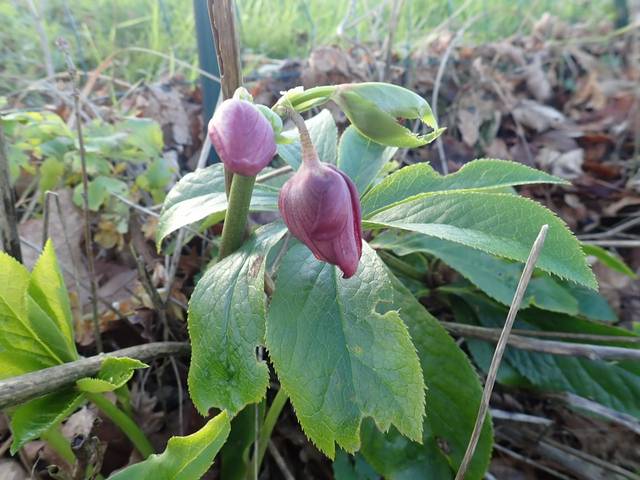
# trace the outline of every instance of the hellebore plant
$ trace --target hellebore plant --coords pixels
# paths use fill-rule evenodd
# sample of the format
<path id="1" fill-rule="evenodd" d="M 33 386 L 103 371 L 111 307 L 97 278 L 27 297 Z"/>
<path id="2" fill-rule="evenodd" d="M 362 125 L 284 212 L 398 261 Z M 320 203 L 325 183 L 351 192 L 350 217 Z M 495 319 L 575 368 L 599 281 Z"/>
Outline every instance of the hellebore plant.
<path id="1" fill-rule="evenodd" d="M 192 354 L 188 380 L 190 397 L 201 415 L 217 408 L 238 419 L 232 425 L 233 445 L 222 449 L 223 478 L 241 478 L 237 471 L 262 460 L 271 432 L 288 397 L 305 434 L 326 455 L 335 459 L 337 446 L 350 453 L 358 452 L 380 476 L 397 477 L 417 472 L 415 478 L 451 479 L 463 456 L 475 419 L 482 389 L 474 370 L 464 353 L 412 293 L 424 288 L 420 271 L 385 251 L 403 248 L 392 240 L 411 234 L 412 246 L 431 253 L 437 248 L 463 257 L 477 255 L 523 263 L 542 224 L 549 224 L 549 235 L 537 264 L 540 275 L 553 275 L 591 289 L 598 287 L 579 243 L 561 220 L 539 204 L 509 192 L 513 186 L 535 183 L 564 184 L 563 180 L 519 164 L 500 160 L 476 160 L 454 174 L 442 176 L 424 162 L 393 171 L 391 159 L 399 148 L 419 147 L 433 141 L 441 132 L 426 100 L 401 87 L 377 82 L 289 90 L 271 109 L 254 105 L 246 92 L 221 104 L 209 127 L 212 142 L 233 177 L 228 199 L 225 190 L 225 171 L 217 164 L 186 175 L 166 197 L 157 231 L 158 249 L 167 235 L 187 225 L 197 228 L 224 220 L 219 260 L 205 271 L 190 299 L 188 320 Z M 492 442 L 491 424 L 487 421 L 466 479 L 482 479 L 489 461 Z M 304 122 L 298 114 L 330 101 L 338 105 L 352 124 L 340 135 L 332 116 L 326 109 Z M 248 212 L 279 212 L 282 218 L 246 233 Z M 268 359 L 280 385 L 263 420 L 262 409 L 248 411 L 247 405 L 266 403 L 271 374 Z M 292 117 L 298 130 L 282 131 L 282 119 Z M 406 128 L 404 121 L 422 121 L 420 134 Z M 256 417 L 260 423 L 255 448 L 251 449 Z M 273 168 L 288 164 L 289 168 L 266 170 L 276 151 Z"/>

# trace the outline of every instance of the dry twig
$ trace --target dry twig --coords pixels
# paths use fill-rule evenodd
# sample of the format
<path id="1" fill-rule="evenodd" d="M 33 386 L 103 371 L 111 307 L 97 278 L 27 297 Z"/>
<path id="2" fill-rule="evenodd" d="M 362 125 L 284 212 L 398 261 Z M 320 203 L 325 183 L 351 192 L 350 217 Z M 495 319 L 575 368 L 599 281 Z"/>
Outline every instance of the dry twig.
<path id="1" fill-rule="evenodd" d="M 185 342 L 155 342 L 131 347 L 70 362 L 0 381 L 0 410 L 10 406 L 20 404 L 48 393 L 73 384 L 79 379 L 94 375 L 98 372 L 105 358 L 110 357 L 128 357 L 147 362 L 159 357 L 174 355 L 187 355 L 190 351 L 190 345 Z"/>
<path id="2" fill-rule="evenodd" d="M 84 234 L 85 252 L 87 259 L 87 264 L 91 289 L 92 313 L 93 326 L 96 348 L 99 353 L 103 351 L 103 347 L 99 323 L 97 301 L 97 287 L 91 237 L 88 198 L 88 178 L 80 109 L 80 94 L 76 79 L 76 68 L 69 52 L 69 44 L 62 38 L 58 38 L 57 45 L 64 55 L 66 60 L 73 91 L 74 106 L 75 111 L 76 127 L 79 145 L 79 154 L 81 162 L 83 191 L 82 192 L 84 224 Z"/>
<path id="3" fill-rule="evenodd" d="M 513 299 L 489 369 L 478 413 L 472 434 L 464 456 L 455 478 L 457 480 L 462 480 L 471 462 L 482 430 L 499 367 L 506 347 L 508 338 L 525 293 L 536 263 L 542 249 L 548 229 L 548 225 L 543 225 L 533 245 L 521 276 Z"/>
<path id="4" fill-rule="evenodd" d="M 593 360 L 640 360 L 640 350 L 636 349 L 588 344 L 565 342 L 542 340 L 515 335 L 511 335 L 506 342 L 511 346 L 523 350 L 566 356 L 578 356 Z M 498 341 L 501 337 L 500 330 L 496 329 L 448 322 L 442 322 L 443 326 L 452 333 L 494 342 Z M 635 337 L 629 337 L 632 341 Z M 625 337 L 613 337 L 617 338 L 627 338 Z"/>
<path id="5" fill-rule="evenodd" d="M 2 120 L 0 117 L 0 219 L 0 237 L 2 246 L 6 252 L 21 263 L 22 259 L 20 240 L 17 228 L 17 218 L 15 208 L 15 198 L 14 191 L 10 183 L 9 163 Z"/>

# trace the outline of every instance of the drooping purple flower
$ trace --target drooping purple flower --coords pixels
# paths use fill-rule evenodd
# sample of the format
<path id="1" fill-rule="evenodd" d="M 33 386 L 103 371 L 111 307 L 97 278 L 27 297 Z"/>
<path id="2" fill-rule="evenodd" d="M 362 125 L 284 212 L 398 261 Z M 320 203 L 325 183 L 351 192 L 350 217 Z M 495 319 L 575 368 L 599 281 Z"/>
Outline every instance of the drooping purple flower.
<path id="1" fill-rule="evenodd" d="M 285 183 L 279 195 L 279 209 L 283 218 L 291 233 L 308 247 L 317 259 L 336 265 L 342 270 L 344 278 L 352 277 L 357 270 L 362 251 L 361 214 L 358 192 L 354 184 L 348 176 L 332 165 L 320 162 L 306 131 L 301 132 L 301 137 L 303 161 L 298 171 Z"/>
<path id="2" fill-rule="evenodd" d="M 212 144 L 224 164 L 231 172 L 247 176 L 255 176 L 270 162 L 276 152 L 276 147 L 273 130 L 269 122 L 254 105 L 247 101 L 232 98 L 224 101 L 216 110 L 208 126 L 208 131 Z"/>

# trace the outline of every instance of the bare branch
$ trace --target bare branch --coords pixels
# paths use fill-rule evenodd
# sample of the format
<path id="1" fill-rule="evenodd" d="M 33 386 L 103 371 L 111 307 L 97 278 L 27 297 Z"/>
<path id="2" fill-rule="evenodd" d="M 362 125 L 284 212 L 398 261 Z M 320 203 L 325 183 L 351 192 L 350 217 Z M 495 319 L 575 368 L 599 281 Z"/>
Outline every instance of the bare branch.
<path id="1" fill-rule="evenodd" d="M 127 348 L 108 353 L 86 358 L 0 381 L 0 409 L 23 403 L 32 399 L 73 384 L 79 379 L 97 374 L 105 357 L 128 357 L 147 362 L 159 357 L 174 355 L 187 355 L 190 351 L 190 345 L 185 342 L 156 342 Z"/>
<path id="2" fill-rule="evenodd" d="M 640 360 L 640 350 L 636 349 L 608 346 L 566 342 L 542 340 L 515 335 L 511 335 L 508 339 L 508 345 L 523 350 L 557 355 L 582 357 L 592 360 Z M 448 331 L 459 335 L 481 339 L 494 342 L 498 341 L 501 332 L 497 329 L 447 322 L 441 322 Z M 620 341 L 628 337 L 612 337 Z M 631 344 L 635 340 L 634 336 L 629 338 Z"/>

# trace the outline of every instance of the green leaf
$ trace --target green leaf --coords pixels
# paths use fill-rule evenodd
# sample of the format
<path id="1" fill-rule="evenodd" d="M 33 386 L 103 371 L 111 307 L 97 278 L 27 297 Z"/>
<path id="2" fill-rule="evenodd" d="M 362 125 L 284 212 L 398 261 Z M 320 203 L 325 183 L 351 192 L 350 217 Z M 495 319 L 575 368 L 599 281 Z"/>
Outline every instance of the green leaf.
<path id="1" fill-rule="evenodd" d="M 102 363 L 100 370 L 95 378 L 84 378 L 77 381 L 76 386 L 81 391 L 92 393 L 101 393 L 113 391 L 125 385 L 132 377 L 136 369 L 147 368 L 148 365 L 136 359 L 125 357 L 107 357 Z"/>
<path id="2" fill-rule="evenodd" d="M 56 188 L 62 180 L 65 168 L 64 162 L 57 158 L 51 157 L 47 157 L 42 163 L 39 170 L 40 177 L 39 182 L 39 190 L 42 195 L 48 190 L 52 190 Z"/>
<path id="3" fill-rule="evenodd" d="M 355 128 L 364 136 L 383 145 L 412 148 L 423 145 L 436 139 L 445 129 L 439 129 L 429 105 L 422 97 L 411 91 L 399 86 L 384 83 L 368 82 L 369 83 L 347 84 L 341 85 L 336 89 L 331 98 L 339 105 Z M 403 119 L 419 119 L 435 131 L 425 135 L 418 135 L 401 125 L 396 120 L 397 116 Z"/>
<path id="4" fill-rule="evenodd" d="M 146 460 L 126 468 L 110 476 L 108 480 L 134 480 L 155 478 L 159 480 L 196 480 L 202 477 L 211 466 L 216 455 L 226 440 L 230 430 L 230 423 L 228 413 L 224 411 L 208 421 L 206 425 L 193 434 L 183 437 L 173 437 L 169 439 L 166 450 L 162 454 L 152 455 Z"/>
<path id="5" fill-rule="evenodd" d="M 426 412 L 422 446 L 402 437 L 393 428 L 386 436 L 372 428 L 370 423 L 363 426 L 362 453 L 376 470 L 386 478 L 395 479 L 430 478 L 441 480 L 452 479 L 464 455 L 475 421 L 482 393 L 482 387 L 476 374 L 468 359 L 440 324 L 411 294 L 395 277 L 387 273 L 393 284 L 390 290 L 385 290 L 384 295 L 390 309 L 398 309 L 403 320 L 407 325 L 417 350 L 427 387 Z M 482 479 L 491 457 L 492 441 L 491 421 L 486 420 L 473 460 L 465 478 L 471 480 Z"/>
<path id="6" fill-rule="evenodd" d="M 156 244 L 159 251 L 162 240 L 169 234 L 182 227 L 199 221 L 213 215 L 217 216 L 216 223 L 222 220 L 227 207 L 224 178 L 223 164 L 216 164 L 193 172 L 186 175 L 171 189 L 166 198 L 162 208 L 156 234 Z M 254 188 L 251 204 L 251 211 L 277 211 L 277 204 L 278 190 L 264 185 L 257 184 Z"/>
<path id="7" fill-rule="evenodd" d="M 334 477 L 335 480 L 379 480 L 379 475 L 366 461 L 362 455 L 357 454 L 353 455 L 353 464 L 351 463 L 350 456 L 345 452 L 341 450 L 336 452 L 336 458 L 332 466 Z"/>
<path id="8" fill-rule="evenodd" d="M 337 150 L 337 142 L 338 134 L 336 125 L 332 115 L 328 110 L 324 109 L 319 114 L 304 122 L 306 123 L 312 142 L 316 149 L 319 159 L 325 163 L 336 164 Z M 301 161 L 301 148 L 298 131 L 296 129 L 283 132 L 282 136 L 290 140 L 290 143 L 276 145 L 278 154 L 281 158 L 295 169 L 299 168 Z"/>
<path id="9" fill-rule="evenodd" d="M 510 305 L 514 295 L 518 281 L 522 272 L 522 265 L 495 257 L 459 244 L 419 234 L 399 235 L 395 232 L 387 231 L 377 237 L 371 244 L 376 248 L 392 249 L 396 254 L 403 256 L 418 252 L 428 253 L 440 259 L 492 298 L 505 305 Z M 578 300 L 549 275 L 542 272 L 538 272 L 531 280 L 521 305 L 522 309 L 535 305 L 547 310 L 574 315 L 578 314 Z"/>
<path id="10" fill-rule="evenodd" d="M 143 152 L 148 158 L 153 158 L 160 154 L 164 145 L 162 130 L 160 126 L 155 120 L 148 118 L 129 117 L 117 124 L 119 130 L 128 134 L 126 137 L 126 145 L 122 147 L 118 145 L 119 148 L 135 147 Z M 140 156 L 137 155 L 127 159 L 132 160 L 140 160 Z"/>
<path id="11" fill-rule="evenodd" d="M 41 396 L 17 407 L 11 416 L 11 429 L 13 437 L 11 448 L 11 455 L 15 454 L 26 443 L 39 437 L 46 431 L 60 423 L 85 401 L 81 393 L 72 388 Z"/>
<path id="12" fill-rule="evenodd" d="M 189 302 L 188 324 L 192 347 L 191 365 L 189 371 L 188 382 L 191 398 L 200 413 L 206 414 L 211 407 L 226 409 L 233 415 L 242 409 L 246 404 L 258 402 L 264 397 L 268 383 L 268 369 L 266 363 L 256 360 L 256 347 L 264 343 L 265 316 L 264 271 L 266 258 L 270 250 L 286 231 L 282 223 L 278 222 L 261 227 L 243 247 L 210 268 L 198 282 Z"/>
<path id="13" fill-rule="evenodd" d="M 0 322 L 8 321 L 7 317 L 12 317 L 25 318 L 27 315 L 27 311 L 25 295 L 29 282 L 29 272 L 24 266 L 12 257 L 4 252 L 0 251 L 0 299 L 4 305 L 4 309 L 0 308 Z M 0 336 L 0 343 L 2 340 L 2 336 Z M 0 329 L 1 332 L 5 329 Z"/>
<path id="14" fill-rule="evenodd" d="M 137 176 L 135 181 L 137 186 L 151 193 L 154 201 L 159 203 L 163 201 L 165 194 L 165 189 L 175 174 L 175 169 L 167 159 L 163 156 L 159 156 L 149 164 L 145 172 Z"/>
<path id="15" fill-rule="evenodd" d="M 0 380 L 20 375 L 52 366 L 49 360 L 31 354 L 10 349 L 5 349 L 0 342 Z"/>
<path id="16" fill-rule="evenodd" d="M 0 346 L 6 353 L 6 357 L 10 358 L 12 353 L 18 353 L 22 359 L 31 358 L 32 364 L 47 367 L 74 360 L 78 354 L 70 350 L 68 341 L 55 321 L 51 318 L 47 314 L 27 292 L 29 285 L 29 274 L 26 269 L 11 257 L 4 253 L 0 252 L 0 332 Z"/>
<path id="17" fill-rule="evenodd" d="M 551 212 L 535 202 L 525 198 L 511 195 L 471 191 L 449 191 L 424 194 L 380 212 L 363 222 L 363 228 L 399 228 L 458 243 L 498 256 L 524 263 L 542 224 L 549 224 L 548 235 L 537 264 L 540 269 L 597 290 L 597 282 L 587 263 L 579 243 L 563 222 Z"/>
<path id="18" fill-rule="evenodd" d="M 466 164 L 456 172 L 445 176 L 439 175 L 428 163 L 420 163 L 408 166 L 399 170 L 386 178 L 367 193 L 362 200 L 363 218 L 369 216 L 380 210 L 391 206 L 419 194 L 449 190 L 488 190 L 527 184 L 546 183 L 565 185 L 569 183 L 562 179 L 515 162 L 492 159 L 479 159 Z"/>
<path id="19" fill-rule="evenodd" d="M 69 297 L 51 239 L 46 242 L 43 251 L 33 269 L 29 280 L 28 293 L 38 305 L 54 322 L 66 340 L 72 360 L 78 358 L 74 336 L 72 312 Z"/>
<path id="20" fill-rule="evenodd" d="M 604 322 L 617 322 L 618 318 L 615 312 L 604 297 L 595 291 L 573 284 L 568 284 L 564 281 L 563 285 L 570 289 L 570 293 L 578 301 L 578 313 L 587 318 Z"/>
<path id="21" fill-rule="evenodd" d="M 374 142 L 363 136 L 352 126 L 346 129 L 341 138 L 339 148 L 339 152 L 337 165 L 339 169 L 346 173 L 354 182 L 358 190 L 361 194 L 365 192 L 370 183 L 374 180 L 381 169 L 393 156 L 398 149 L 394 147 L 386 147 Z"/>
<path id="22" fill-rule="evenodd" d="M 628 276 L 634 279 L 638 278 L 637 274 L 622 260 L 610 252 L 600 246 L 582 243 L 582 247 L 585 254 L 597 258 L 602 264 L 615 271 Z"/>
<path id="23" fill-rule="evenodd" d="M 531 386 L 537 390 L 552 392 L 570 392 L 595 401 L 615 410 L 640 418 L 640 405 L 637 400 L 640 396 L 640 376 L 634 373 L 633 368 L 627 368 L 627 362 L 608 362 L 531 352 L 510 348 L 506 350 L 503 362 L 507 362 L 511 367 L 530 382 Z M 563 329 L 575 332 L 621 335 L 618 328 L 600 325 L 558 314 L 546 313 L 548 319 L 545 324 L 535 319 L 544 315 L 540 310 L 520 313 L 514 328 L 519 329 Z M 471 308 L 475 315 L 475 320 L 481 325 L 494 328 L 502 328 L 508 310 L 480 296 L 461 292 L 461 297 Z"/>
<path id="24" fill-rule="evenodd" d="M 126 196 L 130 187 L 124 182 L 115 178 L 103 176 L 99 176 L 88 183 L 88 205 L 90 210 L 94 211 L 98 211 L 102 205 L 108 201 L 112 194 L 116 194 L 122 196 Z M 74 190 L 73 197 L 73 202 L 80 207 L 83 205 L 82 195 L 84 190 L 81 182 Z"/>
<path id="25" fill-rule="evenodd" d="M 365 416 L 372 416 L 379 428 L 386 431 L 393 423 L 405 436 L 420 441 L 424 411 L 424 383 L 417 355 L 406 328 L 395 309 L 380 313 L 390 286 L 384 265 L 365 243 L 360 267 L 355 277 L 345 280 L 334 266 L 316 260 L 303 244 L 295 244 L 282 260 L 268 317 L 266 338 L 270 356 L 282 385 L 290 398 L 302 427 L 310 439 L 332 459 L 335 453 L 335 442 L 348 451 L 356 451 L 360 445 L 360 425 Z"/>

